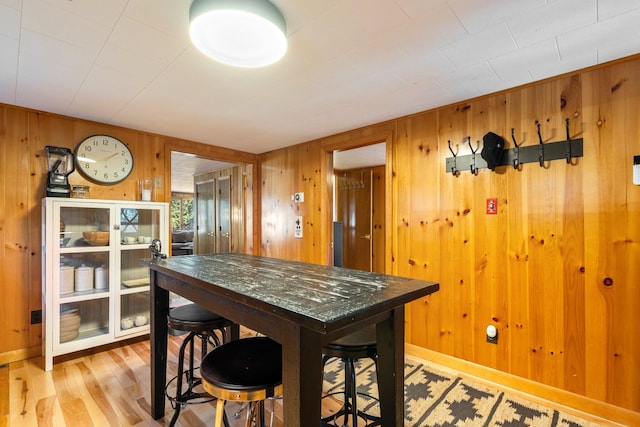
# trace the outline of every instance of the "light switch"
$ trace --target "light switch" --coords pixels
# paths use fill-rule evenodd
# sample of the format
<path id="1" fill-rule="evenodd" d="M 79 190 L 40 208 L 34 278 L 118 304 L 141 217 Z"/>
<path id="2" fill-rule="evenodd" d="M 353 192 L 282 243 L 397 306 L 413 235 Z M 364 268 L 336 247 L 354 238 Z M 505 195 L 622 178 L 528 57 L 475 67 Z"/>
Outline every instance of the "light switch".
<path id="1" fill-rule="evenodd" d="M 302 238 L 303 236 L 303 231 L 302 227 L 303 221 L 303 217 L 301 216 L 296 216 L 295 222 L 295 226 L 294 237 L 297 238 Z"/>
<path id="2" fill-rule="evenodd" d="M 638 185 L 640 185 L 640 155 L 636 156 L 634 156 L 633 167 L 633 184 Z"/>

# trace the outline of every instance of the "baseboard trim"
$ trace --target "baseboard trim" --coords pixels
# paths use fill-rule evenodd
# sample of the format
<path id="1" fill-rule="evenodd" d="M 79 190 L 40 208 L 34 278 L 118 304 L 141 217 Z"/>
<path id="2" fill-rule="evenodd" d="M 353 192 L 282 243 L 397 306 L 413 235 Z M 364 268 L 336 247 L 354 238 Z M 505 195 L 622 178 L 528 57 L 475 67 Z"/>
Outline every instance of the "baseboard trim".
<path id="1" fill-rule="evenodd" d="M 474 379 L 487 382 L 499 386 L 506 391 L 523 394 L 527 398 L 544 405 L 546 401 L 551 401 L 563 407 L 562 409 L 588 420 L 609 425 L 636 426 L 640 424 L 640 413 L 632 411 L 580 395 L 523 378 L 484 366 L 430 350 L 411 344 L 405 344 L 405 353 L 429 361 L 459 372 L 461 376 L 468 376 Z"/>
<path id="2" fill-rule="evenodd" d="M 43 348 L 39 345 L 29 348 L 25 348 L 11 351 L 0 354 L 0 366 L 24 360 L 35 357 L 40 356 Z"/>

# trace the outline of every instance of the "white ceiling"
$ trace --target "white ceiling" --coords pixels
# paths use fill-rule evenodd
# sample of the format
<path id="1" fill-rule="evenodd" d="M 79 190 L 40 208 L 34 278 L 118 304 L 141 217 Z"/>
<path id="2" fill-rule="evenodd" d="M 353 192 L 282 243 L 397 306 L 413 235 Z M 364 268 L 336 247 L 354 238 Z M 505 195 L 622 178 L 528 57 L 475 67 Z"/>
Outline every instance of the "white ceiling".
<path id="1" fill-rule="evenodd" d="M 260 153 L 389 119 L 490 93 L 640 52 L 640 0 L 273 0 L 286 18 L 290 48 L 282 62 L 266 68 L 240 69 L 218 64 L 203 57 L 190 43 L 187 30 L 190 0 L 0 0 L 0 102 L 256 153 Z"/>
<path id="2" fill-rule="evenodd" d="M 334 151 L 333 158 L 333 165 L 334 169 L 343 170 L 353 169 L 365 167 L 385 165 L 386 161 L 386 143 L 379 143 L 353 149 L 340 151 Z"/>

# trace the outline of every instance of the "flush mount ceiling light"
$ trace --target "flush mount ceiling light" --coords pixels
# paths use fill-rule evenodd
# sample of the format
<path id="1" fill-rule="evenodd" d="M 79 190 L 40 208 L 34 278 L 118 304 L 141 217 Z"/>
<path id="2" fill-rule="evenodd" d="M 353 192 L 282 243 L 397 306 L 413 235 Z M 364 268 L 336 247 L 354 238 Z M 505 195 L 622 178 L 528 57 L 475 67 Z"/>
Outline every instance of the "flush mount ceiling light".
<path id="1" fill-rule="evenodd" d="M 217 61 L 230 65 L 249 68 L 269 65 L 276 62 L 283 57 L 287 49 L 286 30 L 286 24 L 283 16 L 275 6 L 267 0 L 193 0 L 190 9 L 190 36 L 193 43 L 199 50 L 207 56 Z"/>

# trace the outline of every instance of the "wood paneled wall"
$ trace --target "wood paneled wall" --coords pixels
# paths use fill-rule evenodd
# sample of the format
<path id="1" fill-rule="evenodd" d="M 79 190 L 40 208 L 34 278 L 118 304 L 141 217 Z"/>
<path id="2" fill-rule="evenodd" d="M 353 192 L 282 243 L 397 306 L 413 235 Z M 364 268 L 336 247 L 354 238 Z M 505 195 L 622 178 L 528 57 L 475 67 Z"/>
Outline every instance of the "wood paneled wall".
<path id="1" fill-rule="evenodd" d="M 90 185 L 90 198 L 121 200 L 137 200 L 137 179 L 145 177 L 159 177 L 163 187 L 156 190 L 156 201 L 170 201 L 170 154 L 172 150 L 190 153 L 230 162 L 257 164 L 255 155 L 93 122 L 34 111 L 18 107 L 0 104 L 0 242 L 0 284 L 2 291 L 0 302 L 0 364 L 23 359 L 41 354 L 41 324 L 30 324 L 31 312 L 42 308 L 41 278 L 41 201 L 45 194 L 46 175 L 48 167 L 45 147 L 49 145 L 67 147 L 74 150 L 79 141 L 89 135 L 105 133 L 117 137 L 129 145 L 134 156 L 134 169 L 132 175 L 120 184 L 109 186 L 102 186 L 87 182 L 76 171 L 69 176 L 70 183 Z M 254 182 L 246 183 L 248 193 L 251 194 Z M 253 236 L 254 224 L 248 224 L 248 233 Z M 255 212 L 248 212 L 248 217 L 252 222 L 256 217 Z M 260 240 L 256 237 L 249 250 Z"/>
<path id="2" fill-rule="evenodd" d="M 318 255 L 323 253 L 326 258 L 330 244 L 330 229 L 326 218 L 331 212 L 322 211 L 331 207 L 329 203 L 330 198 L 327 187 L 330 178 L 324 175 L 320 163 L 324 155 L 318 142 L 293 146 L 259 156 L 261 191 L 261 255 L 278 258 L 310 262 L 319 262 Z M 296 216 L 303 216 L 303 239 L 294 238 Z M 294 202 L 293 195 L 299 192 L 304 192 L 304 202 Z"/>
<path id="3" fill-rule="evenodd" d="M 313 233 L 298 241 L 285 226 L 297 212 L 304 211 L 306 224 L 318 225 L 331 220 L 330 186 L 323 179 L 332 169 L 326 152 L 386 140 L 390 148 L 388 204 L 390 229 L 387 251 L 387 272 L 395 274 L 438 281 L 442 290 L 407 307 L 407 340 L 412 344 L 632 411 L 640 412 L 640 343 L 636 329 L 640 322 L 640 285 L 640 186 L 632 185 L 632 155 L 640 155 L 640 59 L 634 58 L 325 138 L 261 155 L 263 254 L 315 262 L 328 262 L 325 244 L 330 235 Z M 520 145 L 538 144 L 537 124 L 545 143 L 565 140 L 565 119 L 569 117 L 571 138 L 584 138 L 584 156 L 568 164 L 563 160 L 524 164 L 520 170 L 505 166 L 492 172 L 484 168 L 476 177 L 465 171 L 455 178 L 444 171 L 449 139 L 462 156 L 471 152 L 463 139 L 469 135 L 474 147 L 489 130 L 503 136 L 511 148 L 511 127 Z M 498 344 L 486 343 L 485 328 L 489 323 L 498 326 Z M 498 198 L 498 215 L 485 214 L 486 198 Z M 305 204 L 289 203 L 289 194 L 305 189 Z"/>

